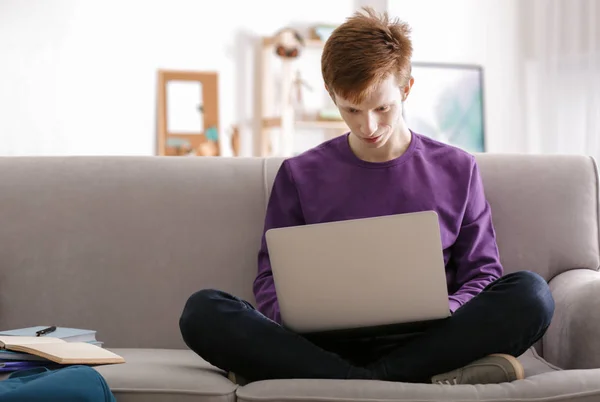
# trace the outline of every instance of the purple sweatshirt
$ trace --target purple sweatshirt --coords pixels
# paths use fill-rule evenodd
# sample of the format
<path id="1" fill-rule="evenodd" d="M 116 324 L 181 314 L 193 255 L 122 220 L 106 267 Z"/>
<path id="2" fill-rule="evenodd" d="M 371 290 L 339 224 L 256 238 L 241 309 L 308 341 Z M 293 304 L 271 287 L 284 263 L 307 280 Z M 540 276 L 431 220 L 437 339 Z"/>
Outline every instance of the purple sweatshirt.
<path id="1" fill-rule="evenodd" d="M 484 287 L 502 275 L 503 269 L 500 262 L 490 208 L 485 196 L 478 168 L 473 156 L 461 150 L 412 132 L 410 145 L 404 154 L 393 160 L 380 163 L 367 162 L 356 157 L 349 147 L 347 135 L 342 135 L 283 162 L 274 180 L 265 218 L 264 231 L 273 228 L 430 210 L 436 211 L 439 217 L 449 296 L 449 308 L 452 312 L 482 291 Z M 273 321 L 281 323 L 280 311 L 264 233 L 258 257 L 258 274 L 254 282 L 254 291 L 258 310 Z"/>

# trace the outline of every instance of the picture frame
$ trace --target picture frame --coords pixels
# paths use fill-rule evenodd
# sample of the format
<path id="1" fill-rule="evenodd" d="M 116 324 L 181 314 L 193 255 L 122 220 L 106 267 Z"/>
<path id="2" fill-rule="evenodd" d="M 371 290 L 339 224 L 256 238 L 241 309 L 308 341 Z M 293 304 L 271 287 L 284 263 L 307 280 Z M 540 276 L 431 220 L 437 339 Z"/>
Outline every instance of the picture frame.
<path id="1" fill-rule="evenodd" d="M 157 154 L 161 156 L 220 156 L 219 120 L 218 73 L 212 72 L 165 70 L 158 70 L 157 123 Z"/>
<path id="2" fill-rule="evenodd" d="M 412 75 L 415 80 L 408 98 L 404 103 L 403 114 L 409 128 L 417 133 L 460 148 L 471 153 L 477 153 L 486 152 L 485 107 L 484 74 L 483 67 L 479 65 L 419 62 L 413 62 L 412 67 Z"/>

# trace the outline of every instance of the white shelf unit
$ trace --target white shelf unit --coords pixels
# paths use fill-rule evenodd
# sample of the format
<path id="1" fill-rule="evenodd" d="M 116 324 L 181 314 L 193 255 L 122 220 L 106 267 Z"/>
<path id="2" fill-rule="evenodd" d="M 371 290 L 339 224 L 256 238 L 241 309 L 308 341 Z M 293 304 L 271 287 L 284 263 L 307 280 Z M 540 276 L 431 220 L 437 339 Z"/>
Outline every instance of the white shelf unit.
<path id="1" fill-rule="evenodd" d="M 323 131 L 326 137 L 334 137 L 342 134 L 348 130 L 347 126 L 342 120 L 330 120 L 320 119 L 317 113 L 296 115 L 293 107 L 290 103 L 293 78 L 293 66 L 297 61 L 293 59 L 289 60 L 280 59 L 281 87 L 279 91 L 275 91 L 274 73 L 274 62 L 277 57 L 274 53 L 274 39 L 270 37 L 264 37 L 259 41 L 258 58 L 258 65 L 256 93 L 257 131 L 256 156 L 281 156 L 288 157 L 293 155 L 295 139 L 297 130 L 315 129 Z M 307 38 L 305 51 L 319 50 L 323 49 L 323 41 Z"/>

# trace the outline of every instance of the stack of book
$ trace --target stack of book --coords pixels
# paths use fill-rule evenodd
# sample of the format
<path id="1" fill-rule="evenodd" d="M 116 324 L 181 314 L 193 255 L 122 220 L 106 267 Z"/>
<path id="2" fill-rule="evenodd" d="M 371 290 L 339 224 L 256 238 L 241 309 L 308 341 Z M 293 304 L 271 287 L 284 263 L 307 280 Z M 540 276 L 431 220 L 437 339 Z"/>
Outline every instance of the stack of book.
<path id="1" fill-rule="evenodd" d="M 19 370 L 40 367 L 54 368 L 73 364 L 94 365 L 124 363 L 124 359 L 119 355 L 102 348 L 102 342 L 96 340 L 96 331 L 90 330 L 60 327 L 48 327 L 40 326 L 4 331 L 0 331 L 0 372 L 11 372 Z"/>

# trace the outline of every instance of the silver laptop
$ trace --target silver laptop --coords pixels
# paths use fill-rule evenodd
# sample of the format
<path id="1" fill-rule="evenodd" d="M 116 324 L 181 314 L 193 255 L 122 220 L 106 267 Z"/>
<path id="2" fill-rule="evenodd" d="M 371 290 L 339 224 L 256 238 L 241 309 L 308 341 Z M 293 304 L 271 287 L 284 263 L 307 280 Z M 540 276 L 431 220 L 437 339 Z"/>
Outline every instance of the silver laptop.
<path id="1" fill-rule="evenodd" d="M 299 333 L 307 333 L 392 325 L 442 319 L 450 316 L 445 270 L 438 217 L 433 210 L 413 213 L 271 229 L 265 233 L 283 324 L 288 328 Z"/>

